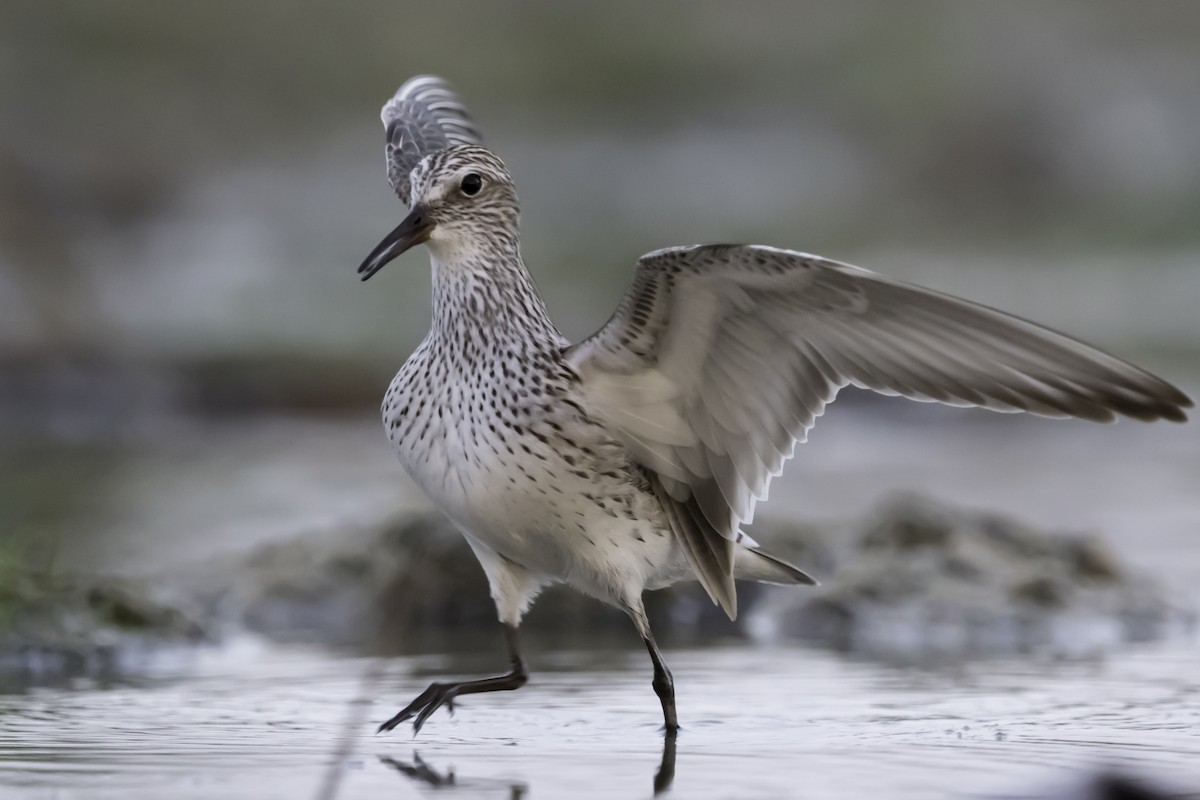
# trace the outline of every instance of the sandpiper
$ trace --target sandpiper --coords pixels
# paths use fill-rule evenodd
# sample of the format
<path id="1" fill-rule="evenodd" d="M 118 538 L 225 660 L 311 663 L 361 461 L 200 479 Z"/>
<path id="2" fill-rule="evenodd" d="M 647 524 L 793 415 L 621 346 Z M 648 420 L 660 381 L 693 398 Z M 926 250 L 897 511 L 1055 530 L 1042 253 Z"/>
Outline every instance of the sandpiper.
<path id="1" fill-rule="evenodd" d="M 528 679 L 517 636 L 522 616 L 543 587 L 560 582 L 627 612 L 648 648 L 667 732 L 678 729 L 672 677 L 653 637 L 642 603 L 643 591 L 695 579 L 732 619 L 737 613 L 735 578 L 794 585 L 815 583 L 804 571 L 764 552 L 742 532 L 771 481 L 842 386 L 850 385 L 917 400 L 1107 422 L 1119 416 L 1182 422 L 1192 401 L 1173 385 L 1135 366 L 1045 327 L 993 309 L 813 255 L 761 245 L 694 245 L 657 250 L 640 258 L 631 285 L 611 319 L 596 334 L 574 345 L 557 331 L 521 257 L 514 183 L 502 160 L 487 149 L 459 98 L 437 77 L 421 76 L 408 80 L 382 109 L 389 182 L 411 211 L 358 267 L 363 280 L 419 242 L 429 246 L 433 273 L 432 328 L 392 381 L 381 408 L 386 430 L 407 473 L 461 530 L 485 571 L 507 640 L 512 669 L 502 676 L 433 684 L 379 728 L 386 731 L 411 718 L 416 733 L 434 711 L 462 695 L 520 688 Z"/>

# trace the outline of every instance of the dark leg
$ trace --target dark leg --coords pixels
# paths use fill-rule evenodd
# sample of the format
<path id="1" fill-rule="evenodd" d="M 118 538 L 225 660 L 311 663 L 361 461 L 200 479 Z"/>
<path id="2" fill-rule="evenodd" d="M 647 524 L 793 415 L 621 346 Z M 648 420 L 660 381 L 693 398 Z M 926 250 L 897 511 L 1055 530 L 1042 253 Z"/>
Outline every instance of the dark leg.
<path id="1" fill-rule="evenodd" d="M 506 624 L 505 629 L 511 665 L 510 671 L 505 675 L 461 682 L 434 682 L 405 708 L 379 727 L 378 732 L 394 729 L 399 724 L 415 717 L 413 724 L 415 735 L 433 712 L 444 705 L 453 713 L 453 701 L 456 697 L 469 694 L 518 689 L 526 684 L 528 677 L 525 664 L 519 653 L 517 626 Z"/>
<path id="2" fill-rule="evenodd" d="M 675 704 L 673 678 L 667 666 L 647 625 L 643 633 L 643 640 L 649 652 L 654 668 L 654 674 L 652 685 L 661 703 L 664 716 L 664 726 L 668 736 L 673 736 L 679 729 Z"/>
<path id="3" fill-rule="evenodd" d="M 624 607 L 641 635 L 649 653 L 654 667 L 654 674 L 652 685 L 661 702 L 664 718 L 664 728 L 669 738 L 679 730 L 675 704 L 673 678 L 660 652 L 652 633 L 640 598 Z"/>

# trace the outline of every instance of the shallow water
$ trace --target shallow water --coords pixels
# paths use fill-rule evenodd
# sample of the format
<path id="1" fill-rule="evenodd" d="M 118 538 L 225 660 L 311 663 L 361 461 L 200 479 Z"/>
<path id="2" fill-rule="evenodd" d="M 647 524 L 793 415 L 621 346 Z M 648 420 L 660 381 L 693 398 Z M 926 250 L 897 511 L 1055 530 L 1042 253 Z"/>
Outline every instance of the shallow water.
<path id="1" fill-rule="evenodd" d="M 659 713 L 644 653 L 531 653 L 535 680 L 520 692 L 468 698 L 453 717 L 437 713 L 415 740 L 406 729 L 374 737 L 373 729 L 435 676 L 478 672 L 499 658 L 425 657 L 382 661 L 247 644 L 132 683 L 42 688 L 0 698 L 0 791 L 4 798 L 228 798 L 317 797 L 334 764 L 338 797 L 419 797 L 437 792 L 457 797 L 649 797 L 664 754 Z M 1098 768 L 1117 768 L 1183 791 L 1200 783 L 1200 648 L 1176 643 L 1099 660 L 983 662 L 942 671 L 897 669 L 801 648 L 668 651 L 677 682 L 681 721 L 672 797 L 1035 797 L 1078 784 Z M 364 694 L 374 699 L 368 706 L 353 701 Z"/>

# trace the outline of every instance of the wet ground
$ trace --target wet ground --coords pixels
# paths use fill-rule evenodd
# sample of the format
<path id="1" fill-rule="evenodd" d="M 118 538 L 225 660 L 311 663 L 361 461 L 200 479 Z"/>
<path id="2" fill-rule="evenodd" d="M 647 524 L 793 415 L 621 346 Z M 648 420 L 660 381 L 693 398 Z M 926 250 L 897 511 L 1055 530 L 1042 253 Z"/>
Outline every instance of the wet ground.
<path id="1" fill-rule="evenodd" d="M 415 740 L 406 729 L 374 737 L 373 728 L 436 675 L 486 670 L 497 657 L 396 659 L 383 662 L 245 645 L 192 665 L 184 678 L 165 670 L 137 682 L 35 689 L 3 698 L 4 723 L 0 728 L 0 784 L 5 798 L 316 798 L 333 775 L 337 797 L 648 797 L 671 777 L 643 653 L 534 653 L 535 680 L 521 692 L 467 699 L 453 718 L 439 712 Z M 1103 768 L 1152 777 L 1162 788 L 1197 791 L 1200 781 L 1200 649 L 1174 645 L 1140 650 L 1100 661 L 996 662 L 936 671 L 900 670 L 803 649 L 718 649 L 671 652 L 684 728 L 676 744 L 672 795 L 684 798 L 859 797 L 1053 797 Z M 367 706 L 353 703 L 365 693 L 372 699 Z"/>

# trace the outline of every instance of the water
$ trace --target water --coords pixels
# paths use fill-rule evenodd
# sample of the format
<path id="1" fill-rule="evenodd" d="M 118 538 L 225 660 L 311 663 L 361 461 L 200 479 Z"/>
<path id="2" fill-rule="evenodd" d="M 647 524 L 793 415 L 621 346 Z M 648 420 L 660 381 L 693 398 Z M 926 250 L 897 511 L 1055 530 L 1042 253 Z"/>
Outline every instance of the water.
<path id="1" fill-rule="evenodd" d="M 429 783 L 404 774 L 426 764 L 428 780 L 453 780 L 453 797 L 649 797 L 664 754 L 659 712 L 644 653 L 532 653 L 535 680 L 520 692 L 468 698 L 453 718 L 439 711 L 415 740 L 406 729 L 374 737 L 374 728 L 436 676 L 486 670 L 484 660 L 429 656 L 378 662 L 317 651 L 246 646 L 132 683 L 32 689 L 0 700 L 0 793 L 6 798 L 316 798 L 333 765 L 340 766 L 337 797 L 421 797 L 435 792 Z M 800 648 L 669 651 L 684 729 L 678 738 L 672 797 L 887 797 L 891 798 L 1041 796 L 1101 768 L 1119 768 L 1180 789 L 1200 787 L 1200 673 L 1195 646 L 1179 644 L 1092 661 L 980 663 L 937 672 L 896 669 Z M 368 707 L 354 702 L 364 692 L 374 699 Z"/>

